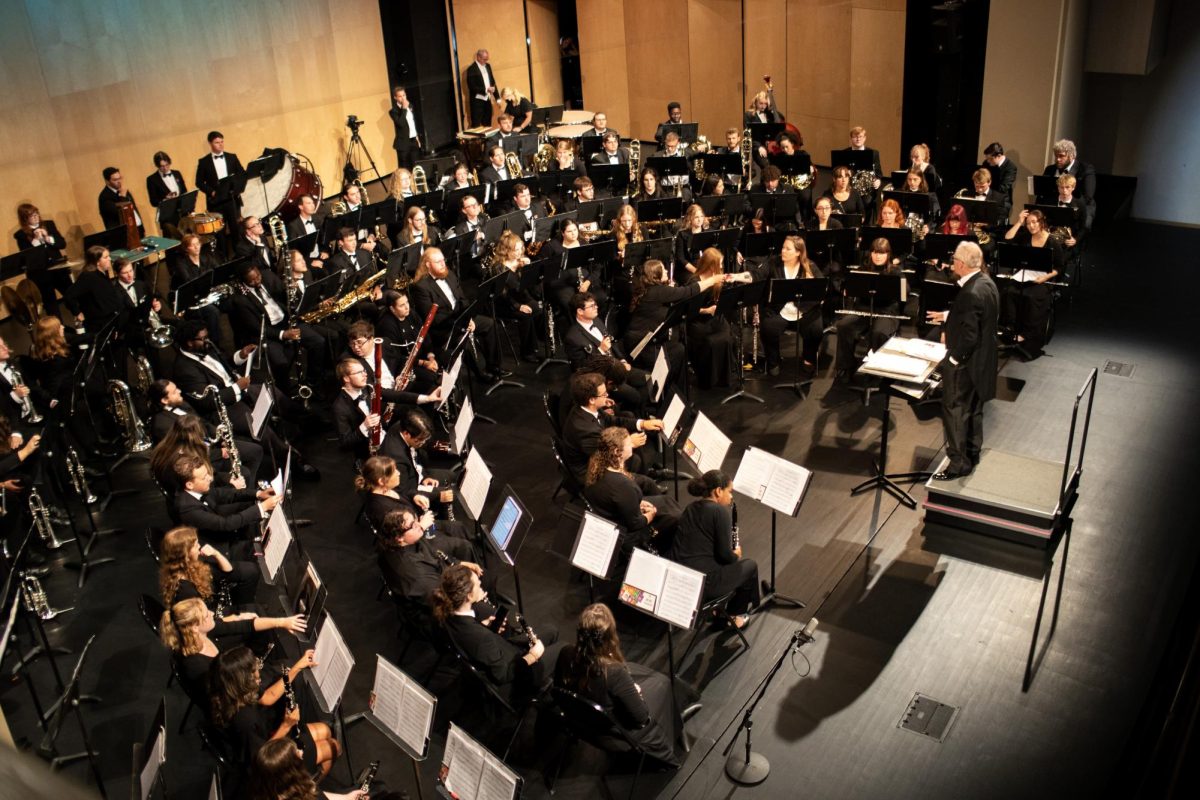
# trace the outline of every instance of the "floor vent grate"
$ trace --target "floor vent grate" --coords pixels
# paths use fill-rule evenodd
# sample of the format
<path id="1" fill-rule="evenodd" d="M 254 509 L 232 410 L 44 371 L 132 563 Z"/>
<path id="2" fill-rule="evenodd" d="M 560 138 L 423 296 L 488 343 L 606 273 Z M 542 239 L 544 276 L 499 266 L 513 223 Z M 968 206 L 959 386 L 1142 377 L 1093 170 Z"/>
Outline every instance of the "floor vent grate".
<path id="1" fill-rule="evenodd" d="M 1104 374 L 1127 378 L 1132 376 L 1135 366 L 1136 365 L 1117 362 L 1109 360 L 1105 362 L 1103 369 Z"/>

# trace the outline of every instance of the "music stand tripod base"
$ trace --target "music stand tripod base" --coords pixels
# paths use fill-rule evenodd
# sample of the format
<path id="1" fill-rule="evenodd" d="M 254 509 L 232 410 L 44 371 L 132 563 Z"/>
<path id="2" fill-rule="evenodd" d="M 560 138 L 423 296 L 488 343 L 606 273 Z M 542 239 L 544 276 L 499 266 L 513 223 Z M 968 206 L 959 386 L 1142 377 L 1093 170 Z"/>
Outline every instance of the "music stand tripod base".
<path id="1" fill-rule="evenodd" d="M 759 753 L 751 752 L 748 761 L 743 755 L 732 754 L 727 758 L 725 769 L 726 775 L 736 783 L 743 785 L 756 785 L 766 780 L 770 771 L 770 765 L 767 759 Z"/>

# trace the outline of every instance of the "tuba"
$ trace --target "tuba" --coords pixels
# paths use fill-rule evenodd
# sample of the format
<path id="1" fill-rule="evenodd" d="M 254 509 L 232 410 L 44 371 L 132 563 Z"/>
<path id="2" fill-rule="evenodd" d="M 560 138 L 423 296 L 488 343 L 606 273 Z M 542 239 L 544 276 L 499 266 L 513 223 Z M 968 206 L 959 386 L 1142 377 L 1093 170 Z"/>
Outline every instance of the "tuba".
<path id="1" fill-rule="evenodd" d="M 140 453 L 153 448 L 153 443 L 147 435 L 143 424 L 134 407 L 131 393 L 128 385 L 121 380 L 111 379 L 108 383 L 108 390 L 111 398 L 114 415 L 124 430 L 124 443 L 127 453 Z M 144 380 L 143 376 L 139 374 L 139 380 Z M 78 460 L 78 454 L 74 457 Z"/>

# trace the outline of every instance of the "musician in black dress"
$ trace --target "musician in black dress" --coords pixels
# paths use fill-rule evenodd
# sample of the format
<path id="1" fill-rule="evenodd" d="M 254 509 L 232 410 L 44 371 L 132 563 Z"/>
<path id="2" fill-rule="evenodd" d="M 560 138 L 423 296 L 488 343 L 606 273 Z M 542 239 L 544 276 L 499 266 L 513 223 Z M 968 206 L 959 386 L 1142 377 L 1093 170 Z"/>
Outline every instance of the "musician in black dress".
<path id="1" fill-rule="evenodd" d="M 910 165 L 909 172 L 917 171 L 925 182 L 928 192 L 936 192 L 942 187 L 942 181 L 930 160 L 930 150 L 927 144 L 919 143 L 912 146 L 910 150 Z"/>
<path id="2" fill-rule="evenodd" d="M 212 722 L 232 746 L 234 762 L 243 769 L 248 766 L 254 754 L 268 741 L 298 736 L 305 766 L 310 773 L 320 770 L 322 780 L 329 773 L 342 748 L 327 724 L 320 722 L 301 722 L 299 706 L 290 712 L 283 701 L 285 693 L 282 677 L 264 688 L 261 684 L 261 674 L 254 655 L 248 647 L 236 647 L 217 656 L 210 668 L 208 682 Z M 314 650 L 306 650 L 288 670 L 289 682 L 294 684 L 303 670 L 315 667 Z"/>
<path id="3" fill-rule="evenodd" d="M 837 214 L 849 214 L 864 215 L 866 211 L 866 206 L 857 190 L 851 186 L 851 170 L 843 165 L 833 169 L 833 185 L 823 192 L 823 196 L 830 198 L 833 212 Z"/>
<path id="4" fill-rule="evenodd" d="M 581 611 L 575 644 L 564 647 L 555 666 L 555 684 L 599 705 L 614 716 L 618 724 L 652 757 L 666 766 L 677 767 L 681 762 L 677 740 L 684 724 L 671 697 L 671 684 L 667 676 L 636 663 L 626 661 L 621 649 L 616 623 L 610 610 L 604 604 L 595 603 Z M 613 741 L 614 750 L 621 748 L 625 743 L 619 739 Z"/>
<path id="5" fill-rule="evenodd" d="M 650 167 L 643 167 L 640 171 L 638 177 L 638 190 L 631 199 L 632 203 L 636 204 L 646 200 L 654 200 L 663 199 L 669 196 L 663 189 L 659 181 L 657 171 Z"/>
<path id="6" fill-rule="evenodd" d="M 900 303 L 894 302 L 873 307 L 873 314 L 892 316 L 878 316 L 872 319 L 868 316 L 859 314 L 844 314 L 835 323 L 838 344 L 836 358 L 837 369 L 836 380 L 847 381 L 856 368 L 855 345 L 858 338 L 869 330 L 869 347 L 876 350 L 897 332 L 900 320 L 892 318 L 900 313 Z M 901 265 L 892 256 L 891 246 L 887 239 L 881 238 L 872 241 L 866 262 L 859 269 L 886 275 L 901 275 Z M 867 312 L 872 311 L 869 305 L 857 302 L 852 309 Z"/>
<path id="7" fill-rule="evenodd" d="M 795 328 L 802 340 L 802 357 L 806 368 L 814 369 L 824 326 L 821 303 L 804 304 L 804 308 L 798 308 L 793 302 L 782 297 L 773 297 L 761 304 L 760 329 L 769 376 L 780 374 L 782 361 L 781 340 L 783 332 L 790 327 Z M 823 277 L 823 273 L 815 263 L 809 259 L 804 239 L 793 234 L 784 240 L 778 256 L 772 256 L 767 265 L 769 279 L 810 279 Z"/>
<path id="8" fill-rule="evenodd" d="M 554 279 L 548 283 L 550 292 L 558 310 L 567 313 L 572 313 L 571 300 L 578 291 L 590 293 L 600 308 L 607 304 L 607 294 L 598 282 L 600 277 L 587 266 L 580 266 L 560 270 Z M 581 246 L 579 225 L 574 219 L 564 219 L 558 226 L 557 236 L 546 243 L 540 255 L 556 268 L 565 264 L 568 252 Z"/>
<path id="9" fill-rule="evenodd" d="M 708 229 L 708 221 L 701 206 L 693 204 L 687 207 L 684 218 L 684 227 L 675 237 L 673 249 L 673 260 L 671 278 L 681 283 L 688 277 L 696 273 L 701 249 L 694 243 L 698 235 Z"/>
<path id="10" fill-rule="evenodd" d="M 250 766 L 248 797 L 252 800 L 278 800 L 282 798 L 295 798 L 299 800 L 369 800 L 369 793 L 361 789 L 356 789 L 343 793 L 319 790 L 311 775 L 307 772 L 301 750 L 291 740 L 273 740 L 267 742 L 254 753 Z"/>
<path id="11" fill-rule="evenodd" d="M 1014 223 L 1005 234 L 1005 240 L 1021 246 L 1040 248 L 1047 247 L 1052 251 L 1052 269 L 1030 281 L 1006 280 L 1000 295 L 1000 324 L 1014 329 L 1016 342 L 1022 345 L 1022 349 L 1035 358 L 1041 354 L 1046 338 L 1049 317 L 1053 302 L 1052 286 L 1048 284 L 1055 280 L 1065 265 L 1066 257 L 1065 247 L 1075 243 L 1073 239 L 1063 242 L 1051 235 L 1042 211 L 1023 209 Z"/>
<path id="12" fill-rule="evenodd" d="M 533 105 L 531 101 L 520 93 L 517 89 L 510 87 L 503 87 L 500 92 L 500 99 L 504 104 L 504 113 L 510 116 L 513 121 L 514 130 L 518 133 L 524 132 L 531 124 Z"/>
<path id="13" fill-rule="evenodd" d="M 695 371 L 700 388 L 727 387 L 736 364 L 732 329 L 729 320 L 717 313 L 717 305 L 722 287 L 726 281 L 750 282 L 751 276 L 747 273 L 725 275 L 722 252 L 710 246 L 699 255 L 694 276 L 686 273 L 680 280 L 686 284 L 710 277 L 718 279 L 712 287 L 701 292 L 706 298 L 698 312 L 688 315 L 686 337 L 689 363 Z"/>
<path id="14" fill-rule="evenodd" d="M 557 648 L 551 650 L 547 658 L 547 647 L 557 640 L 557 631 L 552 628 L 542 628 L 540 637 L 529 627 L 519 628 L 512 618 L 504 622 L 500 633 L 487 626 L 491 619 L 478 619 L 474 605 L 488 599 L 480 580 L 480 570 L 459 562 L 444 569 L 439 587 L 432 594 L 434 614 L 453 642 L 476 669 L 480 671 L 507 702 L 536 696 L 547 687 L 550 677 L 547 662 L 552 663 L 557 656 Z"/>
<path id="15" fill-rule="evenodd" d="M 626 470 L 626 462 L 633 456 L 633 444 L 630 432 L 623 427 L 611 426 L 601 431 L 599 443 L 589 459 L 584 495 L 600 515 L 621 526 L 620 542 L 623 559 L 628 559 L 635 547 L 645 548 L 652 543 L 661 548 L 669 544 L 679 518 L 679 508 L 674 498 L 664 494 L 654 481 L 643 475 L 632 474 Z"/>
<path id="16" fill-rule="evenodd" d="M 511 231 L 504 231 L 499 239 L 488 274 L 499 276 L 500 286 L 495 295 L 496 312 L 500 317 L 517 320 L 518 340 L 522 359 L 531 363 L 538 363 L 541 359 L 537 351 L 539 340 L 545 333 L 545 320 L 543 306 L 537 296 L 540 292 L 540 284 L 528 289 L 521 287 L 521 270 L 531 262 L 524 254 L 524 246 L 520 238 Z"/>
<path id="17" fill-rule="evenodd" d="M 37 259 L 30 266 L 26 276 L 38 287 L 46 314 L 57 315 L 59 306 L 57 291 L 67 292 L 70 286 L 69 270 L 52 270 L 48 268 L 66 260 L 63 251 L 66 245 L 65 239 L 52 220 L 43 220 L 37 207 L 29 203 L 21 203 L 17 210 L 19 229 L 13 234 L 20 251 L 36 248 L 43 248 L 40 252 L 45 255 L 45 260 Z"/>
<path id="18" fill-rule="evenodd" d="M 201 708 L 207 710 L 209 703 L 207 677 L 213 662 L 221 651 L 214 638 L 230 643 L 239 642 L 253 633 L 252 620 L 246 619 L 230 622 L 217 621 L 213 612 L 200 597 L 195 597 L 175 602 L 164 611 L 159 622 L 159 634 L 161 642 L 170 650 L 182 688 L 191 700 Z"/>
<path id="19" fill-rule="evenodd" d="M 736 508 L 733 503 L 732 480 L 725 472 L 710 470 L 688 483 L 688 493 L 697 498 L 684 510 L 680 518 L 670 556 L 674 561 L 705 574 L 704 602 L 714 599 L 731 592 L 735 593 L 727 606 L 737 628 L 743 628 L 750 620 L 749 614 L 761 599 L 757 564 L 753 559 L 743 558 L 741 545 L 733 542 Z"/>

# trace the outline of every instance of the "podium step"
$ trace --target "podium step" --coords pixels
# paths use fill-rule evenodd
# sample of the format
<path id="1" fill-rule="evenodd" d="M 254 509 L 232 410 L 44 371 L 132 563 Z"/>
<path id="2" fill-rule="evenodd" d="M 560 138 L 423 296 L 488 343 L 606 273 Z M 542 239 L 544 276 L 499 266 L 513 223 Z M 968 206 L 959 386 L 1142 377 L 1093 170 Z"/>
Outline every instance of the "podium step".
<path id="1" fill-rule="evenodd" d="M 950 527 L 1001 538 L 1040 548 L 1047 547 L 1055 534 L 1061 512 L 1059 496 L 1064 466 L 1062 462 L 1047 461 L 984 447 L 979 464 L 970 475 L 951 481 L 935 481 L 931 478 L 925 485 L 927 494 L 924 504 L 926 521 Z M 948 459 L 943 459 L 937 470 L 948 467 Z"/>

